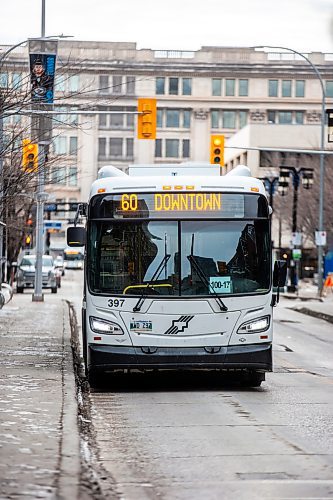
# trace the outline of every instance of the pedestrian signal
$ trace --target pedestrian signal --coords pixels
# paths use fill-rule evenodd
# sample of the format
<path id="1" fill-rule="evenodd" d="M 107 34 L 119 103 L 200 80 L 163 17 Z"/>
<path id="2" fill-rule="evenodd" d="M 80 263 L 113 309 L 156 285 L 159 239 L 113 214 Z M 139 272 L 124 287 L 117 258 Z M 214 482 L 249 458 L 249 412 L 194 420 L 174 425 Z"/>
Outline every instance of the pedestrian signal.
<path id="1" fill-rule="evenodd" d="M 224 166 L 224 135 L 213 135 L 211 136 L 210 145 L 210 163 L 212 164 Z"/>
<path id="2" fill-rule="evenodd" d="M 38 143 L 33 143 L 28 139 L 23 139 L 22 154 L 22 167 L 23 171 L 29 173 L 38 171 Z"/>
<path id="3" fill-rule="evenodd" d="M 156 99 L 139 98 L 138 101 L 138 136 L 137 134 L 138 139 L 156 139 L 156 119 L 157 121 L 156 112 Z"/>

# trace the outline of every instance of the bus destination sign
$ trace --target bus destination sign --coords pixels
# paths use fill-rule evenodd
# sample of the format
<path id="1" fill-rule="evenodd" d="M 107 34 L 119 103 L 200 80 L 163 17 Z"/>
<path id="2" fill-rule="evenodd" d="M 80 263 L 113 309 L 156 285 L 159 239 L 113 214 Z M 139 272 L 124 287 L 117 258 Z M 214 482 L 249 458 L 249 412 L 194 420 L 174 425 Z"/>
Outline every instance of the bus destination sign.
<path id="1" fill-rule="evenodd" d="M 225 217 L 244 217 L 244 196 L 242 195 L 202 192 L 188 193 L 148 193 L 144 194 L 130 193 L 124 193 L 120 195 L 114 195 L 114 200 L 115 204 L 113 209 L 115 217 L 163 217 L 199 217 L 207 215 L 208 218 Z"/>

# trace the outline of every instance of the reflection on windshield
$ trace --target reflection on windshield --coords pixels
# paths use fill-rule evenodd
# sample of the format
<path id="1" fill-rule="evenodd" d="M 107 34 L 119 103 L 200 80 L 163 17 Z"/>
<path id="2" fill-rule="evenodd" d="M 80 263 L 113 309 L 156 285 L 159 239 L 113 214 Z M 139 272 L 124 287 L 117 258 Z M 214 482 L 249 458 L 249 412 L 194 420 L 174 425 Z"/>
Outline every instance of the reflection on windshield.
<path id="1" fill-rule="evenodd" d="M 270 285 L 270 250 L 268 220 L 242 221 L 145 221 L 132 222 L 100 221 L 92 222 L 88 256 L 88 273 L 89 285 L 93 292 L 134 295 L 186 295 L 197 296 L 217 294 L 222 295 L 254 293 L 266 293 Z M 162 268 L 155 274 L 162 261 Z M 153 286 L 147 286 L 153 278 Z"/>
<path id="2" fill-rule="evenodd" d="M 153 222 L 145 222 L 141 221 L 137 223 L 97 223 L 93 224 L 91 242 L 88 259 L 91 259 L 90 272 L 90 282 L 94 291 L 109 291 L 113 293 L 141 295 L 144 287 L 147 294 L 163 295 L 178 294 L 178 284 L 175 269 L 174 258 L 178 243 L 177 230 L 177 222 L 173 221 Z M 170 253 L 171 259 L 164 259 L 164 264 L 153 287 L 147 287 L 163 258 Z"/>
<path id="3" fill-rule="evenodd" d="M 192 221 L 182 223 L 182 240 L 181 291 L 182 295 L 203 295 L 215 292 L 222 294 L 259 292 L 267 291 L 269 287 L 269 267 L 270 263 L 268 225 L 266 221 L 227 221 L 223 222 L 217 221 Z M 197 273 L 199 268 L 208 280 L 206 285 Z"/>

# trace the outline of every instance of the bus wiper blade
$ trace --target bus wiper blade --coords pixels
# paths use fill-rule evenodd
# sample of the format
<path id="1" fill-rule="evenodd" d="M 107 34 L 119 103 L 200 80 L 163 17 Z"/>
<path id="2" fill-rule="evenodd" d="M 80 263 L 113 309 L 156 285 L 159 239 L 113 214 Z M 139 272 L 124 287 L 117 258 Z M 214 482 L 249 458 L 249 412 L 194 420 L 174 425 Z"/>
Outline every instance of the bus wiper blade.
<path id="1" fill-rule="evenodd" d="M 228 311 L 227 307 L 222 300 L 215 290 L 210 284 L 206 275 L 201 267 L 195 259 L 193 255 L 186 256 L 191 264 L 192 263 L 200 279 L 205 286 L 208 286 L 208 288 L 213 294 L 215 299 L 218 303 L 221 311 Z"/>
<path id="2" fill-rule="evenodd" d="M 155 272 L 145 288 L 144 288 L 142 293 L 139 299 L 133 309 L 133 312 L 137 312 L 140 311 L 143 304 L 148 295 L 147 293 L 152 284 L 157 281 L 163 269 L 167 264 L 167 263 L 171 256 L 171 254 L 166 254 L 163 258 Z"/>

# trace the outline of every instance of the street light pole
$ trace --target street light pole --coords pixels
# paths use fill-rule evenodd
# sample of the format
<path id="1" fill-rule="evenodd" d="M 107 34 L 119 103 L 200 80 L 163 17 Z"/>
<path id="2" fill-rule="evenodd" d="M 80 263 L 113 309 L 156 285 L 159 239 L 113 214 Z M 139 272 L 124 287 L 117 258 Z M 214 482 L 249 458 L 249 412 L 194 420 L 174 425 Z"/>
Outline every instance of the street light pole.
<path id="1" fill-rule="evenodd" d="M 324 207 L 324 185 L 325 167 L 324 158 L 325 130 L 325 108 L 326 94 L 323 80 L 316 66 L 312 63 L 308 57 L 292 48 L 276 46 L 265 45 L 263 46 L 255 46 L 250 48 L 257 49 L 262 49 L 266 48 L 273 49 L 285 50 L 296 54 L 305 60 L 310 65 L 320 82 L 322 92 L 321 115 L 321 123 L 320 146 L 321 153 L 320 154 L 320 170 L 319 193 L 319 206 L 318 227 L 318 231 L 321 233 L 324 229 L 323 225 L 324 221 L 323 213 Z M 319 243 L 318 248 L 318 294 L 321 295 L 323 287 L 323 245 Z"/>

